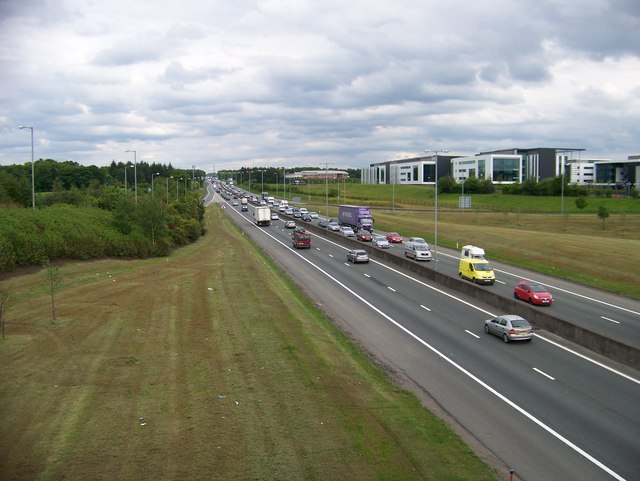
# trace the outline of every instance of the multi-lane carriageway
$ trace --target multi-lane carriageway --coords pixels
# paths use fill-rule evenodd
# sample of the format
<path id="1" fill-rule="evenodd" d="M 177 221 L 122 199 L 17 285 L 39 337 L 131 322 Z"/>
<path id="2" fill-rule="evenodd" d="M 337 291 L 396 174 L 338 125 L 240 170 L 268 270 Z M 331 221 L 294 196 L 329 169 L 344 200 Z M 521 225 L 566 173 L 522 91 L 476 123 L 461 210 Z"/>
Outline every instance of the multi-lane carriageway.
<path id="1" fill-rule="evenodd" d="M 274 221 L 270 227 L 257 228 L 252 221 L 251 212 L 241 213 L 227 203 L 226 212 L 337 322 L 359 340 L 374 355 L 389 365 L 422 396 L 426 394 L 503 463 L 517 471 L 514 479 L 535 480 L 640 480 L 640 375 L 636 370 L 617 364 L 545 332 L 538 332 L 533 342 L 505 344 L 496 337 L 485 335 L 482 329 L 484 320 L 498 313 L 491 307 L 460 296 L 374 259 L 368 264 L 352 265 L 346 262 L 346 249 L 337 242 L 314 235 L 312 249 L 300 251 L 291 248 L 291 230 L 284 230 L 284 221 Z M 588 292 L 575 303 L 582 309 L 591 301 L 610 318 L 617 314 L 620 325 L 638 323 L 640 308 L 629 300 L 619 310 L 617 299 L 597 292 Z M 513 288 L 499 269 L 498 278 L 505 278 L 505 289 Z M 571 291 L 573 286 L 561 282 L 562 288 Z M 516 276 L 534 275 L 517 270 Z"/>

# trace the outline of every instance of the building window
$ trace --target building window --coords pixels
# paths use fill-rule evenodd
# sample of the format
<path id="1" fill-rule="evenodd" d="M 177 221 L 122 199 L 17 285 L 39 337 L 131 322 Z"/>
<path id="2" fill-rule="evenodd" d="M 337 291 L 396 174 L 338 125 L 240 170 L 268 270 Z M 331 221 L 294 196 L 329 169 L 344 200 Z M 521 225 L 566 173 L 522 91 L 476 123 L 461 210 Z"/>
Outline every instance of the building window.
<path id="1" fill-rule="evenodd" d="M 493 173 L 492 175 L 493 181 L 517 182 L 519 179 L 519 158 L 513 158 L 503 157 L 497 158 L 493 157 Z"/>
<path id="2" fill-rule="evenodd" d="M 435 183 L 435 165 L 433 164 L 423 164 L 423 182 L 428 183 Z"/>

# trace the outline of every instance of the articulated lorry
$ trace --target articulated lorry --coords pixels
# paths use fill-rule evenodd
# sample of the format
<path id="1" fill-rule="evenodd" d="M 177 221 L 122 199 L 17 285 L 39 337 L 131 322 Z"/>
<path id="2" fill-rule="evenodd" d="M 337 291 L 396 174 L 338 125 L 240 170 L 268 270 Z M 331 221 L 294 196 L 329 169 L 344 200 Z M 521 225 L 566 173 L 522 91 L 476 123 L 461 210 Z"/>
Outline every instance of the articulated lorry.
<path id="1" fill-rule="evenodd" d="M 373 231 L 373 225 L 374 221 L 371 215 L 369 207 L 349 205 L 339 205 L 338 219 L 340 224 L 343 225 L 349 226 L 356 231 L 362 229 Z"/>
<path id="2" fill-rule="evenodd" d="M 253 215 L 256 225 L 261 226 L 269 226 L 271 222 L 271 212 L 269 207 L 265 206 L 256 206 L 253 211 Z"/>

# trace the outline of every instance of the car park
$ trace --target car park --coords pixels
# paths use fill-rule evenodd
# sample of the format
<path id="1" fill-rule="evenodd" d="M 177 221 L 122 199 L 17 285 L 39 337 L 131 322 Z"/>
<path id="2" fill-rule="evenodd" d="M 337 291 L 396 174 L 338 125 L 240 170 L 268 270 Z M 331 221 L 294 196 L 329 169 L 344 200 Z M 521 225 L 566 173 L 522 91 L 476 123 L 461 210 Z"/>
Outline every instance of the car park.
<path id="1" fill-rule="evenodd" d="M 343 236 L 348 237 L 355 237 L 355 233 L 351 227 L 345 226 L 341 226 L 339 229 L 340 232 Z"/>
<path id="2" fill-rule="evenodd" d="M 290 220 L 289 220 L 285 222 L 285 228 L 290 229 L 295 229 L 296 226 L 294 221 Z"/>
<path id="3" fill-rule="evenodd" d="M 279 220 L 279 216 L 278 213 L 274 212 L 272 212 L 271 215 L 271 220 Z"/>
<path id="4" fill-rule="evenodd" d="M 357 240 L 365 242 L 369 242 L 372 241 L 372 235 L 369 231 L 362 229 L 360 230 L 359 230 L 356 236 Z"/>
<path id="5" fill-rule="evenodd" d="M 328 230 L 335 231 L 339 231 L 340 229 L 340 225 L 337 223 L 335 223 L 329 222 L 328 227 L 327 225 Z"/>
<path id="6" fill-rule="evenodd" d="M 355 249 L 347 251 L 347 261 L 354 263 L 369 263 L 369 257 L 366 251 L 362 249 Z"/>
<path id="7" fill-rule="evenodd" d="M 527 320 L 517 315 L 502 315 L 485 321 L 484 328 L 485 333 L 492 334 L 502 338 L 505 343 L 516 340 L 530 341 L 533 336 L 533 328 Z"/>
<path id="8" fill-rule="evenodd" d="M 396 232 L 388 232 L 386 236 L 386 239 L 391 243 L 401 243 L 403 242 L 403 238 Z"/>
<path id="9" fill-rule="evenodd" d="M 381 248 L 386 249 L 390 248 L 390 244 L 388 240 L 387 240 L 385 236 L 376 234 L 377 235 L 373 235 L 373 239 L 372 241 L 375 246 Z"/>
<path id="10" fill-rule="evenodd" d="M 553 301 L 553 297 L 552 296 L 545 287 L 539 284 L 526 281 L 521 281 L 514 287 L 514 298 L 526 301 L 532 304 L 539 305 L 551 305 Z"/>

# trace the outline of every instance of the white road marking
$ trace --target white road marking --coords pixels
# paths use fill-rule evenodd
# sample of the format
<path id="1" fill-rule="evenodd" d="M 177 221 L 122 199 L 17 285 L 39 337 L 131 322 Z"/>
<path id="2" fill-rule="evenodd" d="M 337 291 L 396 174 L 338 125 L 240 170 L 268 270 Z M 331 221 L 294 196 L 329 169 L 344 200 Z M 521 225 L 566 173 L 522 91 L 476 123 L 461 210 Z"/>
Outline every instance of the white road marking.
<path id="1" fill-rule="evenodd" d="M 368 274 L 364 273 L 363 275 L 366 277 L 370 278 L 371 276 Z"/>
<path id="2" fill-rule="evenodd" d="M 481 337 L 472 332 L 468 330 L 465 330 L 465 332 L 478 339 Z"/>
<path id="3" fill-rule="evenodd" d="M 423 305 L 420 305 L 420 307 L 430 312 L 431 312 L 431 309 Z"/>
<path id="4" fill-rule="evenodd" d="M 389 286 L 386 287 L 393 292 L 395 292 L 397 291 L 393 288 Z"/>
<path id="5" fill-rule="evenodd" d="M 551 380 L 555 380 L 555 378 L 549 375 L 542 371 L 537 368 L 534 367 L 533 370 L 546 377 Z"/>
<path id="6" fill-rule="evenodd" d="M 620 322 L 610 318 L 603 316 L 599 316 L 603 319 L 613 323 L 620 324 Z"/>

